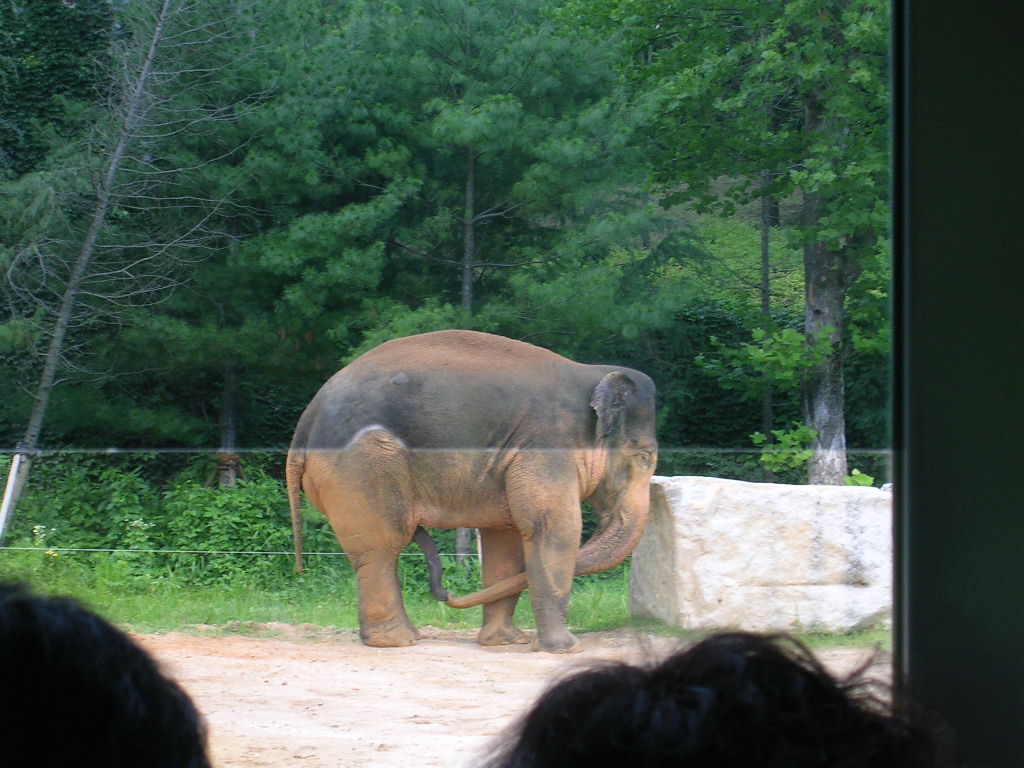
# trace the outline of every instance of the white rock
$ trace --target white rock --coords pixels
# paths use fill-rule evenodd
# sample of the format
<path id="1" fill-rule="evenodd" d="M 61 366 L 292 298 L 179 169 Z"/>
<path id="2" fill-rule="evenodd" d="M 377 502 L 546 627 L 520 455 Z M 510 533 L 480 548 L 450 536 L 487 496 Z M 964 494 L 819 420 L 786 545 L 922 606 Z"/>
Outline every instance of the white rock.
<path id="1" fill-rule="evenodd" d="M 633 616 L 655 618 L 686 629 L 740 629 L 759 632 L 804 630 L 842 632 L 890 621 L 892 598 L 891 494 L 871 487 L 801 486 L 744 482 L 704 477 L 654 477 L 651 488 L 652 506 L 647 528 L 633 554 L 629 590 L 629 610 Z"/>

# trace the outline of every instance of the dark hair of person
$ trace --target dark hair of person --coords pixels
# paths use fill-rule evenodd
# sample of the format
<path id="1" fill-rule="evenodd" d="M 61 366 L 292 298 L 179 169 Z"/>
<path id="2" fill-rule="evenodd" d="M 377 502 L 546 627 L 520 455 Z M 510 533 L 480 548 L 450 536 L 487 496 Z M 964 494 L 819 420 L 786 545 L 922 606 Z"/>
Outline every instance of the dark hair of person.
<path id="1" fill-rule="evenodd" d="M 797 768 L 825 766 L 847 768 L 950 765 L 934 728 L 897 713 L 864 674 L 866 665 L 845 680 L 837 680 L 794 638 L 743 633 L 715 634 L 657 664 L 639 666 L 620 662 L 606 662 L 576 673 L 550 687 L 518 723 L 506 733 L 484 765 L 488 768 L 560 768 L 566 766 L 632 768 L 759 766 Z"/>
<path id="2" fill-rule="evenodd" d="M 0 765 L 39 768 L 102 766 L 106 768 L 208 768 L 205 727 L 191 700 L 174 681 L 163 675 L 152 658 L 123 632 L 71 599 L 33 596 L 24 586 L 0 583 Z"/>

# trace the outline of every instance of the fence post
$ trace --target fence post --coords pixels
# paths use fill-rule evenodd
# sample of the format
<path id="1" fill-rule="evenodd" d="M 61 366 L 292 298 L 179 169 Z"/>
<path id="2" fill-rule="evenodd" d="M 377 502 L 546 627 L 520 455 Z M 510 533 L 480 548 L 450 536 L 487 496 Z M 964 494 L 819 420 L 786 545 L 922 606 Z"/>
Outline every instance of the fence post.
<path id="1" fill-rule="evenodd" d="M 0 544 L 2 542 L 9 510 L 12 504 L 15 486 L 19 468 L 23 457 L 22 447 L 20 444 L 14 454 L 0 510 Z"/>

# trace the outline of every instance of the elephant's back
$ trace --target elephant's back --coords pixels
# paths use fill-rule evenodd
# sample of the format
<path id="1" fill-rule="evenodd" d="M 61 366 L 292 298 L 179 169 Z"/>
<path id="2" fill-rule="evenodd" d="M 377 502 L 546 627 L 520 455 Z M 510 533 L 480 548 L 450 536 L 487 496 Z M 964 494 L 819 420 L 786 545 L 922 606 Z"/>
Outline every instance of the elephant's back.
<path id="1" fill-rule="evenodd" d="M 509 338 L 470 331 L 441 331 L 388 341 L 364 354 L 330 378 L 304 412 L 296 432 L 296 441 L 309 446 L 343 447 L 369 426 L 382 426 L 412 448 L 481 448 L 508 443 L 525 420 L 563 417 L 568 409 L 588 409 L 589 395 L 581 391 L 575 379 L 579 369 L 587 368 L 547 350 Z"/>
<path id="2" fill-rule="evenodd" d="M 399 338 L 383 343 L 358 358 L 342 371 L 352 369 L 353 373 L 365 367 L 391 369 L 396 373 L 409 368 L 423 371 L 432 370 L 456 370 L 462 372 L 479 369 L 491 371 L 497 375 L 508 374 L 524 367 L 551 365 L 575 365 L 572 361 L 546 349 L 521 341 L 498 335 L 468 330 L 445 330 Z"/>

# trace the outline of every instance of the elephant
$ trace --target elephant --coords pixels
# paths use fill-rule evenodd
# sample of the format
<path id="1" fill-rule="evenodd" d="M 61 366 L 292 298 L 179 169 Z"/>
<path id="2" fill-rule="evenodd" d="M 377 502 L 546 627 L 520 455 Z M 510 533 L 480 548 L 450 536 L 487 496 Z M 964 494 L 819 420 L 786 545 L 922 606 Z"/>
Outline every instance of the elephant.
<path id="1" fill-rule="evenodd" d="M 578 639 L 567 629 L 566 614 L 573 577 L 612 568 L 627 558 L 643 531 L 650 505 L 650 482 L 657 459 L 655 384 L 645 373 L 619 366 L 581 364 L 529 343 L 476 331 L 446 330 L 399 338 L 373 348 L 333 375 L 313 398 L 298 421 L 285 466 L 295 545 L 295 568 L 301 572 L 300 489 L 327 518 L 357 577 L 360 638 L 367 645 L 381 647 L 411 646 L 419 638 L 405 611 L 397 571 L 398 553 L 415 537 L 431 563 L 433 596 L 458 609 L 483 604 L 483 622 L 476 641 L 487 646 L 530 642 L 511 619 L 520 593 L 527 587 L 537 629 L 533 648 L 550 652 L 578 651 Z M 449 595 L 441 588 L 436 550 L 424 528 L 451 529 L 478 528 L 482 551 L 482 590 L 461 597 Z M 581 547 L 581 501 L 588 501 L 599 521 L 591 538 Z"/>

